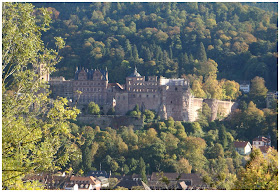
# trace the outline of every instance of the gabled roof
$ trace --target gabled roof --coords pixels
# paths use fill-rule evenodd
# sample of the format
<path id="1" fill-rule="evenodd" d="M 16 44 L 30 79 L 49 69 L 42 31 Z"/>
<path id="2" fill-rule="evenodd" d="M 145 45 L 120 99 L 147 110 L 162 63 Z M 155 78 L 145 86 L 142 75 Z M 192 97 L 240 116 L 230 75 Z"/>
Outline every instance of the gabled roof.
<path id="1" fill-rule="evenodd" d="M 234 141 L 234 144 L 235 148 L 244 148 L 249 144 L 250 147 L 252 147 L 250 143 L 251 142 L 245 141 Z"/>
<path id="2" fill-rule="evenodd" d="M 86 73 L 87 77 L 88 80 L 92 80 L 93 78 L 93 74 L 96 73 L 100 73 L 102 77 L 102 80 L 108 80 L 107 77 L 107 70 L 102 70 L 96 69 L 98 70 L 94 69 L 96 70 L 90 69 L 90 70 L 82 68 L 83 69 L 80 69 L 76 68 L 74 79 L 77 80 L 78 80 L 78 76 L 80 72 L 85 73 Z"/>

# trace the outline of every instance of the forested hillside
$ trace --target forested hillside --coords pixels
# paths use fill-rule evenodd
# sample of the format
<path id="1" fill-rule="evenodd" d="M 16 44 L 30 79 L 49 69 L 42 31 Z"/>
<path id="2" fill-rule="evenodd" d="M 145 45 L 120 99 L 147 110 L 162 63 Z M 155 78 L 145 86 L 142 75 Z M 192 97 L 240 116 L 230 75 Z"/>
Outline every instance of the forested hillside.
<path id="1" fill-rule="evenodd" d="M 157 172 L 197 173 L 210 188 L 217 189 L 278 189 L 278 99 L 272 100 L 270 108 L 266 108 L 265 100 L 269 90 L 277 90 L 278 66 L 278 38 L 277 13 L 238 3 L 33 3 L 36 7 L 29 3 L 3 3 L 2 18 L 2 176 L 2 189 L 44 189 L 44 184 L 37 182 L 23 181 L 23 177 L 33 174 L 47 173 L 53 175 L 59 171 L 72 175 L 87 175 L 87 171 L 102 169 L 115 175 L 140 174 L 145 182 L 146 175 Z M 192 91 L 196 97 L 238 100 L 240 106 L 228 117 L 210 121 L 211 111 L 208 105 L 204 103 L 195 122 L 185 122 L 175 121 L 172 117 L 162 120 L 156 112 L 147 110 L 141 112 L 138 105 L 126 115 L 143 120 L 143 127 L 136 131 L 133 126 L 101 129 L 98 125 L 88 125 L 75 120 L 80 111 L 75 106 L 69 105 L 66 98 L 50 99 L 47 82 L 43 81 L 41 76 L 45 71 L 53 72 L 57 66 L 57 70 L 52 76 L 62 75 L 69 79 L 73 77 L 76 66 L 80 67 L 109 69 L 109 81 L 124 83 L 126 77 L 136 65 L 141 75 L 154 75 L 170 77 L 182 77 L 190 79 Z M 249 141 L 261 135 L 270 137 L 272 148 L 265 158 L 258 148 L 248 156 L 239 155 L 234 146 L 234 141 Z M 240 94 L 238 81 L 247 80 L 251 82 L 250 93 Z M 93 118 L 99 118 L 101 113 L 99 107 L 93 103 L 87 107 Z M 115 114 L 112 107 L 110 115 Z"/>
<path id="2" fill-rule="evenodd" d="M 263 77 L 269 90 L 277 90 L 278 48 L 277 24 L 278 13 L 265 11 L 256 7 L 234 3 L 110 3 L 33 3 L 38 7 L 44 6 L 53 12 L 52 16 L 53 22 L 50 30 L 43 35 L 44 42 L 51 46 L 55 45 L 52 40 L 54 36 L 60 36 L 66 39 L 66 47 L 59 53 L 65 58 L 56 66 L 60 69 L 55 75 L 62 75 L 69 79 L 73 77 L 75 66 L 93 68 L 109 68 L 109 81 L 124 83 L 126 75 L 130 73 L 136 64 L 141 75 L 154 75 L 170 77 L 179 77 L 183 75 L 194 74 L 196 78 L 200 76 L 206 77 L 208 72 L 215 71 L 218 66 L 218 79 L 224 78 L 237 81 L 250 80 L 257 76 Z M 203 61 L 204 57 L 210 60 Z"/>

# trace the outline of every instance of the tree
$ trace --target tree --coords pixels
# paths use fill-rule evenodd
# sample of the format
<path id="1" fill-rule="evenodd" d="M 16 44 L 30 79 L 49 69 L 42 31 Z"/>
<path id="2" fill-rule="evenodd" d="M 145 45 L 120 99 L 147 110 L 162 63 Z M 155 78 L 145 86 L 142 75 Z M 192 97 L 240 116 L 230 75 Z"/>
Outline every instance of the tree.
<path id="1" fill-rule="evenodd" d="M 240 97 L 241 93 L 239 90 L 239 86 L 240 87 L 238 83 L 234 81 L 226 80 L 222 86 L 225 91 L 226 98 L 232 100 L 236 100 L 239 95 Z"/>
<path id="2" fill-rule="evenodd" d="M 176 165 L 176 172 L 180 174 L 183 173 L 191 173 L 192 167 L 189 163 L 187 159 L 183 158 L 179 160 Z"/>
<path id="3" fill-rule="evenodd" d="M 202 88 L 202 87 L 201 83 L 197 80 L 194 80 L 193 84 L 192 85 L 192 91 L 194 92 L 194 96 L 200 98 L 206 98 L 206 95 Z"/>
<path id="4" fill-rule="evenodd" d="M 235 183 L 235 189 L 249 190 L 278 190 L 278 152 L 272 148 L 270 152 L 269 151 L 266 158 L 264 158 L 264 157 L 259 149 L 255 149 L 250 155 L 251 159 L 247 164 L 245 168 L 238 172 L 237 177 L 237 179 Z"/>
<path id="5" fill-rule="evenodd" d="M 88 105 L 88 113 L 91 114 L 96 115 L 100 114 L 100 109 L 98 105 L 99 104 L 93 103 L 95 102 L 90 102 Z"/>
<path id="6" fill-rule="evenodd" d="M 206 62 L 207 61 L 207 57 L 206 53 L 205 48 L 202 42 L 201 42 L 198 49 L 198 59 L 199 61 Z"/>
<path id="7" fill-rule="evenodd" d="M 61 140 L 62 137 L 68 138 L 72 136 L 66 119 L 75 119 L 79 111 L 75 108 L 69 108 L 67 99 L 62 98 L 52 101 L 47 98 L 48 94 L 46 83 L 42 78 L 43 75 L 54 70 L 54 66 L 60 59 L 57 55 L 56 51 L 45 48 L 41 36 L 41 31 L 46 31 L 50 21 L 50 16 L 45 9 L 41 9 L 34 15 L 34 8 L 31 4 L 23 3 L 3 3 L 2 33 L 2 112 L 2 183 L 3 189 L 25 189 L 33 187 L 36 188 L 36 181 L 32 185 L 28 182 L 24 184 L 21 179 L 26 175 L 38 172 L 54 171 L 63 166 L 69 161 L 69 152 L 67 148 L 63 150 L 64 146 Z M 61 38 L 56 38 L 56 44 L 58 49 L 62 48 L 64 44 Z"/>
<path id="8" fill-rule="evenodd" d="M 268 90 L 265 85 L 265 82 L 263 78 L 261 77 L 256 76 L 255 78 L 251 80 L 251 86 L 249 94 L 254 100 L 254 101 L 257 105 L 261 105 L 261 103 L 263 107 L 264 100 L 266 97 Z"/>
<path id="9" fill-rule="evenodd" d="M 220 83 L 218 81 L 215 76 L 209 76 L 206 80 L 203 86 L 203 89 L 206 94 L 207 94 L 207 98 L 218 99 L 222 99 L 224 95 L 223 90 L 221 87 Z"/>
<path id="10" fill-rule="evenodd" d="M 144 161 L 142 157 L 140 157 L 139 164 L 140 174 L 143 181 L 145 184 L 147 181 L 146 170 L 146 166 Z"/>
<path id="11" fill-rule="evenodd" d="M 147 110 L 146 109 L 144 113 L 145 115 L 147 120 L 153 120 L 155 117 L 155 113 L 154 115 L 153 111 Z"/>

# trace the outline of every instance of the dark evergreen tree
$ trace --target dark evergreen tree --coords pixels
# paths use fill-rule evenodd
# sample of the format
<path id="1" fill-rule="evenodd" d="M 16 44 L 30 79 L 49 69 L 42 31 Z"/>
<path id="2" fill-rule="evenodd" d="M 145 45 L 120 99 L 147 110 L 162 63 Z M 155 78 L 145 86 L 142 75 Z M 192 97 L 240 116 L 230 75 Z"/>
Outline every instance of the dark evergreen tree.
<path id="1" fill-rule="evenodd" d="M 228 146 L 227 134 L 225 126 L 223 124 L 220 126 L 219 133 L 219 138 L 220 142 L 222 145 L 224 149 Z"/>
<path id="2" fill-rule="evenodd" d="M 198 60 L 204 62 L 208 61 L 207 60 L 207 57 L 205 49 L 204 44 L 201 42 L 198 49 Z"/>
<path id="3" fill-rule="evenodd" d="M 144 161 L 142 157 L 140 157 L 139 164 L 140 174 L 142 179 L 144 183 L 147 183 L 146 168 L 145 162 Z"/>

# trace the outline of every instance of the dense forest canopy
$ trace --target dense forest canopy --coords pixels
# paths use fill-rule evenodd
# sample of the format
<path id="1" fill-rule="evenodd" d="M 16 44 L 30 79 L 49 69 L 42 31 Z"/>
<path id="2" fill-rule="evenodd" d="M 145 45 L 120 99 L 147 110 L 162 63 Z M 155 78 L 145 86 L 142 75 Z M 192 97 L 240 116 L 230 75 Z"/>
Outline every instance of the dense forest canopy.
<path id="1" fill-rule="evenodd" d="M 239 82 L 244 80 L 249 81 L 256 76 L 264 77 L 267 87 L 271 90 L 277 90 L 278 52 L 278 30 L 277 26 L 278 20 L 278 12 L 266 11 L 254 6 L 275 8 L 274 4 L 264 4 L 219 3 L 194 2 L 182 3 L 141 3 L 137 2 L 129 3 L 104 3 L 96 2 L 94 3 L 33 3 L 38 7 L 47 7 L 52 13 L 53 22 L 50 30 L 43 34 L 43 40 L 50 46 L 54 45 L 52 40 L 54 36 L 60 36 L 66 39 L 66 47 L 59 53 L 65 58 L 56 66 L 60 70 L 55 74 L 65 76 L 69 79 L 73 78 L 75 67 L 100 68 L 108 68 L 110 81 L 124 83 L 126 77 L 136 65 L 141 75 L 154 75 L 170 77 L 179 77 L 193 73 L 196 77 L 205 76 L 205 71 L 199 69 L 209 66 L 200 56 L 205 53 L 205 57 L 216 64 L 218 79 L 225 78 Z M 206 72 L 213 70 L 210 63 L 210 68 Z M 202 43 L 205 50 L 200 49 Z"/>

